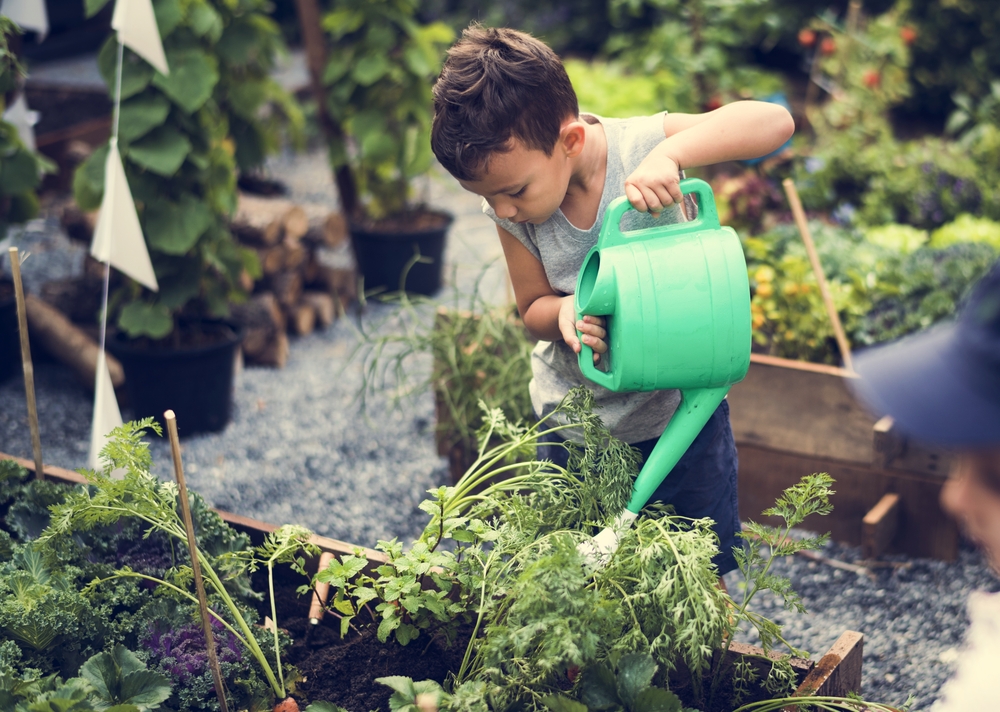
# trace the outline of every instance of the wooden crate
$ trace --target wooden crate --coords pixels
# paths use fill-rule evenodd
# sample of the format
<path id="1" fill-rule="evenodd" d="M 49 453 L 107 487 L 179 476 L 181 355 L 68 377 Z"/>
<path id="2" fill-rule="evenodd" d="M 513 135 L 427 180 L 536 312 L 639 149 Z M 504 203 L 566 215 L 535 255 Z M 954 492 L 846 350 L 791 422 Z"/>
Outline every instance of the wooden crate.
<path id="1" fill-rule="evenodd" d="M 747 379 L 733 387 L 729 395 L 732 425 L 739 456 L 740 515 L 752 518 L 771 505 L 782 491 L 812 472 L 828 472 L 836 481 L 833 514 L 807 520 L 803 527 L 830 532 L 836 541 L 863 547 L 867 559 L 886 553 L 902 553 L 953 561 L 957 555 L 958 531 L 956 524 L 940 507 L 939 496 L 950 466 L 948 453 L 895 435 L 886 420 L 880 420 L 854 399 L 848 382 L 857 376 L 845 369 L 753 354 Z"/>
<path id="2" fill-rule="evenodd" d="M 846 696 L 849 692 L 861 692 L 863 653 L 863 634 L 853 631 L 845 631 L 825 654 L 817 661 L 793 658 L 791 662 L 799 680 L 796 695 L 817 695 Z M 255 543 L 261 543 L 267 535 L 276 530 L 279 526 L 217 509 L 213 509 L 231 526 L 248 534 Z M 384 553 L 365 547 L 361 547 L 326 537 L 314 535 L 312 540 L 321 550 L 335 555 L 352 554 L 360 548 L 374 566 L 386 561 Z M 746 658 L 757 668 L 766 664 L 767 653 L 757 646 L 734 642 L 728 651 L 727 664 L 741 658 Z M 48 464 L 44 469 L 45 479 L 68 484 L 82 484 L 87 481 L 78 473 Z M 13 459 L 30 472 L 34 472 L 34 462 L 0 452 L 0 460 Z M 309 562 L 306 566 L 315 569 L 316 562 Z"/>

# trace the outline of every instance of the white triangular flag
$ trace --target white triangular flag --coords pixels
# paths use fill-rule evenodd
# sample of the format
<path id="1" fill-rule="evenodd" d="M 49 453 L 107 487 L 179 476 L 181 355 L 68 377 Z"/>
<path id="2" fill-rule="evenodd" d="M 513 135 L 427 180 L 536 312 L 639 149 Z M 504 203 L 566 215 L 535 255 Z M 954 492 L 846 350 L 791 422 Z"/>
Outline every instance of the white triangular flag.
<path id="1" fill-rule="evenodd" d="M 36 150 L 34 126 L 38 121 L 39 112 L 29 110 L 23 91 L 3 114 L 3 119 L 15 126 L 22 143 L 32 152 Z"/>
<path id="2" fill-rule="evenodd" d="M 6 16 L 23 29 L 37 31 L 37 41 L 42 41 L 48 33 L 49 26 L 46 8 L 44 0 L 3 0 L 0 9 L 0 14 Z"/>
<path id="3" fill-rule="evenodd" d="M 115 139 L 111 138 L 105 169 L 105 189 L 91 247 L 91 255 L 98 260 L 110 264 L 153 291 L 158 291 L 158 285 L 151 263 Z"/>
<path id="4" fill-rule="evenodd" d="M 117 31 L 120 41 L 149 62 L 152 66 L 165 75 L 170 74 L 165 56 L 151 0 L 116 0 L 115 10 L 112 18 L 111 27 Z"/>
<path id="5" fill-rule="evenodd" d="M 107 442 L 107 434 L 123 423 L 106 360 L 105 352 L 101 351 L 98 358 L 95 388 L 94 406 L 91 439 L 88 465 L 91 469 L 100 470 L 103 466 L 100 462 L 99 454 Z"/>

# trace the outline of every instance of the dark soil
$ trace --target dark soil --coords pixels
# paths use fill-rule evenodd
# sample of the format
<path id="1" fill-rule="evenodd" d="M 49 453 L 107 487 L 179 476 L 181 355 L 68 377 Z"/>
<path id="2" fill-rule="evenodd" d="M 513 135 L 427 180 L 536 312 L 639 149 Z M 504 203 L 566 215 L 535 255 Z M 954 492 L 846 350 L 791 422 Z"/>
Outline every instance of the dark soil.
<path id="1" fill-rule="evenodd" d="M 122 337 L 119 343 L 122 350 L 157 352 L 168 352 L 183 349 L 197 349 L 225 342 L 230 340 L 234 331 L 233 327 L 224 323 L 210 321 L 185 323 L 181 321 L 180 326 L 163 339 L 155 340 L 144 337 L 132 340 Z"/>
<path id="2" fill-rule="evenodd" d="M 352 225 L 366 232 L 382 234 L 411 233 L 443 229 L 452 221 L 452 217 L 444 213 L 425 208 L 419 207 L 399 215 L 390 216 L 377 221 L 364 219 L 352 221 Z"/>
<path id="3" fill-rule="evenodd" d="M 327 614 L 317 626 L 308 621 L 309 596 L 298 596 L 295 589 L 306 580 L 288 570 L 277 573 L 275 589 L 276 611 L 279 624 L 294 640 L 285 658 L 306 678 L 296 684 L 295 695 L 300 698 L 300 706 L 319 701 L 332 702 L 351 712 L 389 711 L 390 688 L 374 681 L 378 678 L 397 675 L 409 677 L 415 681 L 433 680 L 443 684 L 449 672 L 459 669 L 466 646 L 461 642 L 446 648 L 443 641 L 432 640 L 424 634 L 405 647 L 393 642 L 381 643 L 376 636 L 376 625 L 363 622 L 359 633 L 352 631 L 342 640 L 339 633 L 339 620 Z M 266 591 L 266 582 L 262 584 L 255 578 L 254 589 Z"/>
<path id="4" fill-rule="evenodd" d="M 424 636 L 404 647 L 394 642 L 382 643 L 377 639 L 375 624 L 362 628 L 360 636 L 353 632 L 344 640 L 332 626 L 321 624 L 312 627 L 304 616 L 289 623 L 287 628 L 295 639 L 287 658 L 306 678 L 295 690 L 310 702 L 321 701 L 333 702 L 352 712 L 366 712 L 370 710 L 388 711 L 392 689 L 374 681 L 380 677 L 402 675 L 416 680 L 435 680 L 443 683 L 448 674 L 460 666 L 465 647 L 457 644 L 446 649 L 436 641 L 430 641 Z"/>

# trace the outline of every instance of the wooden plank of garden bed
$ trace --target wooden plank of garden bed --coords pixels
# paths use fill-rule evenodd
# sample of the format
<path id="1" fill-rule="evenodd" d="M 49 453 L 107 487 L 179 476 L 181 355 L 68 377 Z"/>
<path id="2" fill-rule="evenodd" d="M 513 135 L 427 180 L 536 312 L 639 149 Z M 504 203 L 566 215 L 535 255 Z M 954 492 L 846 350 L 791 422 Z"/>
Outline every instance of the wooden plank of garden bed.
<path id="1" fill-rule="evenodd" d="M 753 354 L 750 368 L 745 380 L 733 386 L 728 397 L 734 436 L 738 445 L 748 444 L 780 451 L 853 463 L 872 463 L 873 429 L 878 419 L 853 397 L 849 384 L 858 375 L 837 367 Z M 920 472 L 939 477 L 947 475 L 947 457 L 944 452 L 910 441 L 905 452 L 894 458 L 887 469 Z"/>
<path id="2" fill-rule="evenodd" d="M 843 697 L 850 693 L 861 693 L 863 653 L 863 634 L 853 631 L 845 631 L 831 648 L 816 664 L 795 692 L 796 696 L 818 695 Z M 785 710 L 798 710 L 795 705 Z"/>
<path id="3" fill-rule="evenodd" d="M 337 555 L 352 554 L 358 549 L 362 549 L 362 554 L 373 562 L 385 562 L 385 554 L 376 550 L 351 544 L 338 540 L 314 534 L 310 541 L 321 549 Z M 213 509 L 226 523 L 237 529 L 251 534 L 256 533 L 262 537 L 278 529 L 279 525 L 272 524 L 241 515 L 214 508 Z M 44 465 L 44 475 L 46 479 L 69 484 L 87 484 L 86 478 L 78 473 L 56 466 Z M 11 459 L 26 469 L 33 473 L 35 469 L 32 461 L 10 455 L 0 452 L 0 460 Z"/>
<path id="4" fill-rule="evenodd" d="M 834 540 L 855 546 L 862 545 L 863 518 L 887 492 L 899 494 L 898 532 L 887 551 L 950 561 L 956 559 L 958 547 L 958 527 L 939 505 L 939 498 L 943 479 L 901 470 L 880 470 L 868 465 L 799 454 L 745 443 L 738 443 L 739 467 L 739 511 L 741 519 L 777 524 L 779 520 L 762 517 L 759 513 L 771 506 L 783 490 L 799 482 L 804 475 L 817 472 L 828 472 L 834 479 L 833 512 L 826 516 L 811 515 L 801 526 L 812 531 L 830 532 Z"/>

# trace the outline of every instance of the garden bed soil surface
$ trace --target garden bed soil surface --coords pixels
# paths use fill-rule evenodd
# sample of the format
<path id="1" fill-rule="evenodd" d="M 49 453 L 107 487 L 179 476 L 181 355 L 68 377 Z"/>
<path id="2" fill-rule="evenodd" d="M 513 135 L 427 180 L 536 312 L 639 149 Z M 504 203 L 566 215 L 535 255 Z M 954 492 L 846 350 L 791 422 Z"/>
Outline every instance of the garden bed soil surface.
<path id="1" fill-rule="evenodd" d="M 449 647 L 440 638 L 431 639 L 425 633 L 405 647 L 391 641 L 383 643 L 377 639 L 375 624 L 366 625 L 342 639 L 339 632 L 339 620 L 328 613 L 316 626 L 308 620 L 310 596 L 298 594 L 296 589 L 306 580 L 286 567 L 275 571 L 275 600 L 278 623 L 294 640 L 285 654 L 285 660 L 295 666 L 304 679 L 296 683 L 295 691 L 301 706 L 320 701 L 332 702 L 351 712 L 388 711 L 392 689 L 377 682 L 377 678 L 397 675 L 409 677 L 415 681 L 431 679 L 443 684 L 451 672 L 459 670 L 471 629 L 460 630 L 457 642 Z M 746 646 L 735 645 L 729 656 L 717 697 L 721 700 L 707 712 L 727 712 L 731 709 L 733 664 Z M 685 670 L 670 674 L 669 687 L 685 704 L 703 709 L 695 699 L 690 676 Z M 792 663 L 797 676 L 797 685 L 801 684 L 813 667 L 809 661 L 793 658 Z M 771 695 L 761 688 L 752 690 L 740 702 L 745 703 L 770 699 Z M 254 590 L 267 590 L 265 572 L 258 572 L 254 579 Z M 761 680 L 766 678 L 768 664 L 759 660 L 755 667 Z M 706 677 L 702 690 L 708 691 L 711 681 Z M 573 686 L 568 678 L 565 682 L 566 692 Z M 664 685 L 659 674 L 653 683 Z M 262 608 L 261 615 L 270 615 L 269 611 Z"/>
<path id="2" fill-rule="evenodd" d="M 309 621 L 309 596 L 298 596 L 295 589 L 306 580 L 287 569 L 276 573 L 275 598 L 278 624 L 292 636 L 293 642 L 286 654 L 286 660 L 297 668 L 305 679 L 296 684 L 296 694 L 305 698 L 306 703 L 321 701 L 332 702 L 351 712 L 388 711 L 392 689 L 374 681 L 380 677 L 400 675 L 417 680 L 434 680 L 443 684 L 449 672 L 459 669 L 465 650 L 465 643 L 461 641 L 449 647 L 437 639 L 431 640 L 425 633 L 405 647 L 394 642 L 382 643 L 377 639 L 375 625 L 360 627 L 360 633 L 352 631 L 342 640 L 339 631 L 339 620 L 327 613 L 316 626 Z M 266 580 L 254 579 L 255 590 L 266 590 Z"/>

